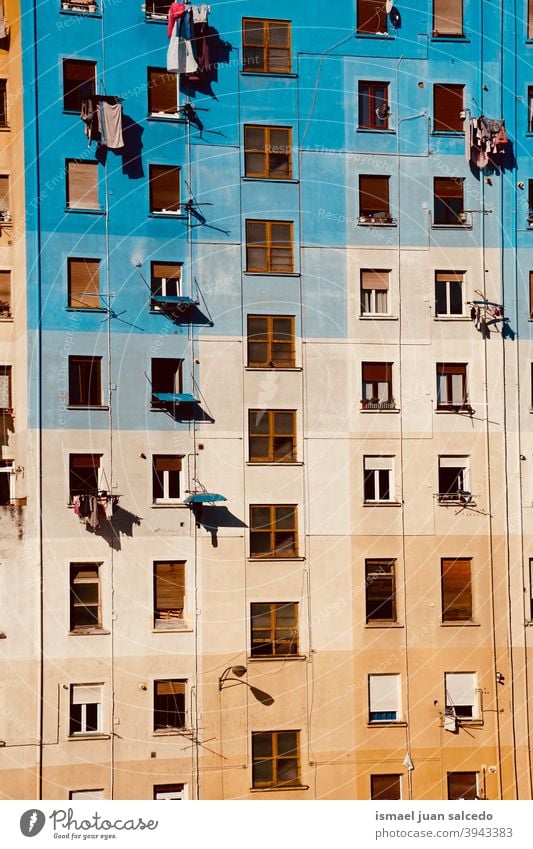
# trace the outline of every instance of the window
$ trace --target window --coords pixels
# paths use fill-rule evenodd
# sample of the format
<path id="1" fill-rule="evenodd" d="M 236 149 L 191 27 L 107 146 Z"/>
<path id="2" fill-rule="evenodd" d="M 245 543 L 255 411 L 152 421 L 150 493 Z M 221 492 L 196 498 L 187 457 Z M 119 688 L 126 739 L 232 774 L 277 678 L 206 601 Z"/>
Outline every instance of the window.
<path id="1" fill-rule="evenodd" d="M 146 0 L 146 4 L 145 8 L 147 17 L 154 17 L 167 18 L 169 10 L 171 4 L 171 0 Z"/>
<path id="2" fill-rule="evenodd" d="M 400 676 L 397 674 L 378 674 L 374 675 L 369 675 L 369 718 L 370 723 L 377 722 L 393 722 L 398 721 L 400 712 Z"/>
<path id="3" fill-rule="evenodd" d="M 476 674 L 471 672 L 461 673 L 445 673 L 445 697 L 446 712 L 451 714 L 460 719 L 476 719 L 478 715 L 476 687 Z"/>
<path id="4" fill-rule="evenodd" d="M 67 265 L 68 283 L 68 307 L 75 309 L 101 309 L 100 290 L 100 261 L 96 259 L 80 259 L 70 258 Z"/>
<path id="5" fill-rule="evenodd" d="M 435 294 L 436 316 L 459 316 L 463 315 L 463 296 L 464 272 L 440 271 L 435 272 Z"/>
<path id="6" fill-rule="evenodd" d="M 389 309 L 388 305 L 390 272 L 389 270 L 379 270 L 361 269 L 361 315 L 384 315 L 388 314 Z"/>
<path id="7" fill-rule="evenodd" d="M 529 594 L 529 608 L 526 612 L 526 616 L 528 617 L 528 621 L 533 621 L 533 557 L 529 561 L 529 585 L 530 589 Z"/>
<path id="8" fill-rule="evenodd" d="M 527 38 L 531 40 L 533 37 L 533 0 L 528 0 L 528 12 L 527 25 L 528 23 L 527 32 Z"/>
<path id="9" fill-rule="evenodd" d="M 249 456 L 250 462 L 292 462 L 296 460 L 296 437 L 295 433 L 296 421 L 296 412 L 284 410 L 249 410 Z"/>
<path id="10" fill-rule="evenodd" d="M 71 454 L 69 457 L 69 477 L 70 497 L 83 494 L 95 494 L 100 489 L 99 485 L 100 481 L 100 463 L 102 455 L 96 454 Z"/>
<path id="11" fill-rule="evenodd" d="M 464 209 L 464 178 L 436 178 L 434 180 L 434 224 L 439 225 L 455 226 L 464 225 L 466 221 Z"/>
<path id="12" fill-rule="evenodd" d="M 0 318 L 9 318 L 12 316 L 11 297 L 11 272 L 8 270 L 0 270 Z"/>
<path id="13" fill-rule="evenodd" d="M 70 209 L 99 209 L 98 194 L 98 163 L 94 162 L 84 162 L 76 160 L 66 160 L 67 198 L 67 207 Z"/>
<path id="14" fill-rule="evenodd" d="M 246 220 L 246 271 L 251 272 L 263 272 L 280 274 L 293 272 L 294 268 L 293 259 L 293 222 L 273 221 L 264 221 Z"/>
<path id="15" fill-rule="evenodd" d="M 471 558 L 457 558 L 453 559 L 443 558 L 441 564 L 442 608 L 442 622 L 459 622 L 472 620 L 472 593 Z"/>
<path id="16" fill-rule="evenodd" d="M 386 3 L 382 0 L 357 0 L 357 32 L 361 33 L 376 34 L 387 34 L 387 22 Z"/>
<path id="17" fill-rule="evenodd" d="M 154 800 L 187 800 L 187 784 L 169 784 L 167 785 L 155 785 L 153 789 L 153 796 Z"/>
<path id="18" fill-rule="evenodd" d="M 386 775 L 371 775 L 371 800 L 401 800 L 401 775 L 397 774 L 388 774 Z"/>
<path id="19" fill-rule="evenodd" d="M 251 656 L 279 656 L 298 655 L 298 603 L 281 602 L 283 603 L 251 603 Z"/>
<path id="20" fill-rule="evenodd" d="M 533 224 L 533 180 L 528 180 L 528 204 L 529 208 L 528 215 L 528 223 L 529 225 Z"/>
<path id="21" fill-rule="evenodd" d="M 182 390 L 182 360 L 171 358 L 153 358 L 151 362 L 152 407 L 158 409 L 166 409 L 168 402 L 156 397 L 156 394 L 173 395 L 180 394 Z"/>
<path id="22" fill-rule="evenodd" d="M 7 79 L 0 79 L 0 128 L 8 128 L 7 102 Z"/>
<path id="23" fill-rule="evenodd" d="M 0 460 L 0 505 L 6 505 L 11 503 L 15 497 L 15 486 L 14 486 L 16 477 L 14 473 L 14 465 L 13 460 Z"/>
<path id="24" fill-rule="evenodd" d="M 10 200 L 9 177 L 8 175 L 0 175 L 0 223 L 7 223 L 11 222 L 12 217 L 10 209 Z"/>
<path id="25" fill-rule="evenodd" d="M 69 356 L 69 406 L 89 407 L 102 405 L 101 386 L 101 357 Z"/>
<path id="26" fill-rule="evenodd" d="M 533 271 L 529 271 L 529 310 L 530 318 L 533 319 Z"/>
<path id="27" fill-rule="evenodd" d="M 154 731 L 168 729 L 182 729 L 185 725 L 185 700 L 186 680 L 180 679 L 173 679 L 169 680 L 160 680 L 154 682 Z"/>
<path id="28" fill-rule="evenodd" d="M 86 789 L 88 790 L 69 791 L 69 800 L 93 800 L 104 799 L 104 789 Z"/>
<path id="29" fill-rule="evenodd" d="M 7 365 L 0 365 L 0 413 L 12 413 L 12 367 Z"/>
<path id="30" fill-rule="evenodd" d="M 462 0 L 433 0 L 433 37 L 446 36 L 463 36 L 463 5 Z"/>
<path id="31" fill-rule="evenodd" d="M 364 502 L 386 502 L 394 500 L 393 485 L 393 457 L 375 456 L 364 456 Z"/>
<path id="32" fill-rule="evenodd" d="M 102 733 L 102 684 L 76 684 L 70 686 L 70 735 L 97 733 Z"/>
<path id="33" fill-rule="evenodd" d="M 152 491 L 153 503 L 159 503 L 179 501 L 181 493 L 180 490 L 180 475 L 182 467 L 182 457 L 174 455 L 154 455 L 152 463 Z"/>
<path id="34" fill-rule="evenodd" d="M 358 87 L 359 99 L 359 127 L 362 128 L 376 130 L 384 130 L 388 129 L 388 116 L 390 112 L 388 101 L 388 83 L 380 82 L 366 82 L 360 81 Z"/>
<path id="35" fill-rule="evenodd" d="M 174 561 L 166 562 L 156 561 L 154 565 L 154 629 L 159 630 L 167 630 L 182 626 L 184 622 L 185 590 L 185 561 Z"/>
<path id="36" fill-rule="evenodd" d="M 152 297 L 179 297 L 181 293 L 181 283 L 182 263 L 170 263 L 152 262 L 151 267 L 151 289 Z"/>
<path id="37" fill-rule="evenodd" d="M 260 368 L 295 368 L 295 339 L 294 316 L 249 315 L 247 319 L 248 349 L 248 366 Z"/>
<path id="38" fill-rule="evenodd" d="M 243 69 L 248 72 L 265 73 L 291 73 L 291 25 L 290 21 L 243 18 Z"/>
<path id="39" fill-rule="evenodd" d="M 297 507 L 293 505 L 250 505 L 250 556 L 260 558 L 289 558 L 298 556 L 297 533 Z"/>
<path id="40" fill-rule="evenodd" d="M 392 405 L 394 408 L 394 400 L 392 394 L 392 363 L 364 362 L 362 365 L 362 386 L 363 390 L 362 399 L 363 408 L 372 408 L 372 406 Z"/>
<path id="41" fill-rule="evenodd" d="M 469 458 L 462 456 L 439 456 L 439 479 L 438 498 L 440 502 L 457 502 L 471 499 L 469 479 Z"/>
<path id="42" fill-rule="evenodd" d="M 84 632 L 89 630 L 101 628 L 99 564 L 89 563 L 70 563 L 70 632 Z"/>
<path id="43" fill-rule="evenodd" d="M 437 409 L 463 409 L 467 404 L 467 387 L 466 376 L 467 364 L 453 364 L 437 363 Z"/>
<path id="44" fill-rule="evenodd" d="M 395 559 L 366 559 L 365 565 L 366 613 L 366 623 L 381 622 L 396 622 Z"/>
<path id="45" fill-rule="evenodd" d="M 387 176 L 381 176 L 359 175 L 359 202 L 360 218 L 369 218 L 384 222 L 391 222 L 389 203 L 389 182 L 390 178 Z"/>
<path id="46" fill-rule="evenodd" d="M 244 129 L 245 163 L 245 177 L 280 179 L 290 179 L 292 175 L 292 159 L 291 155 L 292 139 L 292 128 L 268 126 L 248 125 Z"/>
<path id="47" fill-rule="evenodd" d="M 149 165 L 149 172 L 150 198 L 150 213 L 180 213 L 180 169 L 178 166 L 156 165 Z"/>
<path id="48" fill-rule="evenodd" d="M 451 772 L 447 774 L 448 800 L 475 800 L 479 798 L 478 793 L 478 773 L 474 772 Z"/>
<path id="49" fill-rule="evenodd" d="M 178 114 L 178 100 L 177 75 L 174 73 L 170 73 L 163 69 L 148 68 L 148 110 L 150 115 L 174 115 Z"/>
<path id="50" fill-rule="evenodd" d="M 63 92 L 64 90 L 63 102 L 65 111 L 80 111 L 82 100 L 96 94 L 96 63 L 91 61 L 85 61 L 70 59 L 65 59 L 63 62 Z"/>
<path id="51" fill-rule="evenodd" d="M 463 124 L 464 118 L 461 118 L 461 113 L 464 107 L 464 86 L 452 84 L 434 84 L 433 88 L 434 106 L 434 111 L 433 132 L 463 132 Z"/>
<path id="52" fill-rule="evenodd" d="M 299 767 L 299 731 L 267 731 L 265 732 L 252 732 L 252 780 L 253 788 L 260 788 L 294 786 L 300 784 Z"/>

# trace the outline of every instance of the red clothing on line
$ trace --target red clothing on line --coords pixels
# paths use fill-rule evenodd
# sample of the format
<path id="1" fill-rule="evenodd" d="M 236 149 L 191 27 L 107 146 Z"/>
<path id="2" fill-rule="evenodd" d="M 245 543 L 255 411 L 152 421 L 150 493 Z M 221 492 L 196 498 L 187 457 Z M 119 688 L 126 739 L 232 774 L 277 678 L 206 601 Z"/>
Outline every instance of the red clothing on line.
<path id="1" fill-rule="evenodd" d="M 174 25 L 177 19 L 184 13 L 185 9 L 185 3 L 173 2 L 169 8 L 167 33 L 169 38 L 171 37 Z"/>

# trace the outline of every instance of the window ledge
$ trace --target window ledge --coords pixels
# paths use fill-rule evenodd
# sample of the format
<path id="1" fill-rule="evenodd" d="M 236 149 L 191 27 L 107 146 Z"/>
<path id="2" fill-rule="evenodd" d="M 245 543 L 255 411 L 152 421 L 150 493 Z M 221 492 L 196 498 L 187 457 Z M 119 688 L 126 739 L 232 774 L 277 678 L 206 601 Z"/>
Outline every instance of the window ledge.
<path id="1" fill-rule="evenodd" d="M 480 627 L 481 623 L 473 621 L 466 621 L 444 622 L 444 621 L 440 623 L 442 627 Z"/>
<path id="2" fill-rule="evenodd" d="M 188 217 L 187 213 L 181 211 L 175 212 L 151 212 L 148 214 L 148 218 L 153 219 L 175 219 L 187 221 Z"/>
<path id="3" fill-rule="evenodd" d="M 443 507 L 451 506 L 454 507 L 460 506 L 465 508 L 472 507 L 476 507 L 478 503 L 474 500 L 466 500 L 466 496 L 465 498 L 458 497 L 453 499 L 440 500 L 437 496 L 437 505 Z"/>
<path id="4" fill-rule="evenodd" d="M 434 318 L 435 321 L 443 321 L 447 322 L 452 321 L 461 321 L 466 322 L 466 321 L 470 322 L 471 320 L 470 316 L 466 315 L 435 315 Z"/>
<path id="5" fill-rule="evenodd" d="M 455 408 L 446 409 L 442 408 L 434 408 L 434 413 L 440 415 L 442 414 L 447 415 L 456 415 L 465 414 L 471 416 L 474 412 L 472 408 L 464 407 L 459 407 Z M 530 411 L 533 412 L 533 409 Z"/>
<path id="6" fill-rule="evenodd" d="M 104 411 L 109 410 L 109 405 L 66 405 L 66 409 L 74 411 L 91 411 L 100 410 Z"/>
<path id="7" fill-rule="evenodd" d="M 243 182 L 258 182 L 265 183 L 263 182 L 272 183 L 295 184 L 299 184 L 299 180 L 295 178 L 281 178 L 245 176 L 240 177 Z"/>
<path id="8" fill-rule="evenodd" d="M 257 662 L 262 663 L 270 661 L 280 662 L 291 661 L 305 661 L 308 659 L 307 655 L 284 655 L 262 656 L 250 656 L 250 654 L 247 658 L 247 663 L 253 663 Z"/>
<path id="9" fill-rule="evenodd" d="M 106 211 L 101 208 L 85 208 L 65 207 L 64 210 L 65 214 L 86 214 L 100 216 L 106 216 Z"/>
<path id="10" fill-rule="evenodd" d="M 379 721 L 367 722 L 367 728 L 382 727 L 407 727 L 407 722 L 399 720 L 386 720 L 384 721 Z"/>
<path id="11" fill-rule="evenodd" d="M 168 24 L 168 15 L 161 16 L 157 16 L 145 15 L 144 22 L 152 24 Z"/>
<path id="12" fill-rule="evenodd" d="M 9 132 L 11 129 L 12 128 L 8 125 L 3 125 L 5 126 L 0 126 L 0 133 L 3 132 Z"/>
<path id="13" fill-rule="evenodd" d="M 443 224 L 431 223 L 431 229 L 436 230 L 453 230 L 455 231 L 470 230 L 474 229 L 472 224 Z"/>
<path id="14" fill-rule="evenodd" d="M 153 737 L 179 736 L 186 735 L 193 732 L 185 726 L 180 728 L 157 729 L 152 732 Z"/>
<path id="15" fill-rule="evenodd" d="M 381 32 L 371 33 L 361 32 L 357 31 L 355 37 L 365 39 L 379 39 L 383 40 L 385 39 L 394 40 L 395 36 L 387 32 L 379 33 Z"/>
<path id="16" fill-rule="evenodd" d="M 396 219 L 382 221 L 378 219 L 374 219 L 364 220 L 364 216 L 358 218 L 357 223 L 358 226 L 365 227 L 389 228 L 393 228 L 398 227 Z"/>
<path id="17" fill-rule="evenodd" d="M 168 508 L 172 509 L 179 508 L 187 508 L 190 506 L 182 501 L 178 500 L 176 501 L 171 501 L 165 502 L 153 503 L 149 506 L 153 509 L 163 509 Z"/>
<path id="18" fill-rule="evenodd" d="M 295 562 L 293 561 L 302 562 L 306 561 L 306 557 L 297 556 L 295 557 L 286 556 L 288 557 L 248 557 L 247 561 L 251 563 L 258 562 Z"/>
<path id="19" fill-rule="evenodd" d="M 179 113 L 160 114 L 158 113 L 150 113 L 146 116 L 146 120 L 150 121 L 175 124 L 176 123 L 187 124 L 187 120 L 181 117 Z"/>
<path id="20" fill-rule="evenodd" d="M 374 507 L 378 506 L 383 507 L 398 507 L 402 506 L 402 502 L 398 501 L 394 501 L 364 501 L 362 504 L 363 507 Z"/>
<path id="21" fill-rule="evenodd" d="M 245 371 L 254 372 L 269 372 L 273 371 L 292 372 L 303 372 L 303 367 L 298 367 L 266 366 L 245 366 Z"/>
<path id="22" fill-rule="evenodd" d="M 358 411 L 361 413 L 366 414 L 376 413 L 381 414 L 396 414 L 402 412 L 398 406 L 394 408 L 376 408 L 372 409 L 362 408 Z"/>
<path id="23" fill-rule="evenodd" d="M 85 732 L 83 733 L 70 734 L 68 737 L 68 741 L 83 740 L 107 740 L 111 739 L 111 735 L 99 732 Z"/>
<path id="24" fill-rule="evenodd" d="M 83 636 L 104 635 L 108 635 L 111 633 L 109 630 L 100 628 L 92 628 L 94 629 L 78 630 L 70 630 L 68 633 L 69 636 Z"/>
<path id="25" fill-rule="evenodd" d="M 70 9 L 62 7 L 59 12 L 64 15 L 73 15 L 86 17 L 91 18 L 102 18 L 102 13 L 96 10 L 92 11 L 81 9 Z"/>
<path id="26" fill-rule="evenodd" d="M 433 137 L 443 137 L 445 138 L 452 137 L 464 138 L 465 133 L 464 130 L 448 130 L 450 131 L 442 130 L 434 130 L 429 134 Z"/>
<path id="27" fill-rule="evenodd" d="M 160 628 L 153 627 L 151 632 L 155 634 L 182 633 L 193 633 L 194 629 L 190 627 L 189 623 L 184 623 L 184 627 Z"/>
<path id="28" fill-rule="evenodd" d="M 398 321 L 398 316 L 396 316 L 385 314 L 381 314 L 375 313 L 377 314 L 366 314 L 358 316 L 360 319 L 366 321 L 372 320 L 389 321 Z"/>
<path id="29" fill-rule="evenodd" d="M 260 788 L 250 788 L 249 793 L 255 793 L 296 791 L 309 790 L 309 785 L 289 785 L 285 786 L 280 786 Z"/>
<path id="30" fill-rule="evenodd" d="M 281 462 L 269 461 L 264 462 L 260 461 L 247 461 L 245 466 L 254 467 L 300 467 L 304 466 L 304 462 L 302 461 Z"/>
<path id="31" fill-rule="evenodd" d="M 355 133 L 373 133 L 371 134 L 377 133 L 387 135 L 396 135 L 396 130 L 391 128 L 378 128 L 362 127 L 358 127 Z"/>
<path id="32" fill-rule="evenodd" d="M 297 73 L 289 72 L 273 72 L 269 71 L 265 72 L 255 71 L 250 71 L 242 69 L 240 72 L 242 76 L 249 77 L 257 77 L 264 78 L 262 77 L 284 78 L 295 79 L 299 76 Z"/>
<path id="33" fill-rule="evenodd" d="M 282 278 L 291 277 L 298 278 L 302 275 L 298 272 L 289 272 L 251 271 L 246 270 L 242 272 L 244 276 L 263 277 L 284 277 Z"/>
<path id="34" fill-rule="evenodd" d="M 453 42 L 470 43 L 470 38 L 462 34 L 452 35 L 454 34 L 444 34 L 442 35 L 431 35 L 430 41 L 434 43 L 447 42 Z"/>
<path id="35" fill-rule="evenodd" d="M 65 307 L 65 311 L 80 313 L 78 312 L 87 313 L 107 313 L 107 309 L 103 307 L 98 308 L 94 307 L 95 308 L 81 307 Z"/>
<path id="36" fill-rule="evenodd" d="M 383 620 L 384 621 L 367 622 L 364 627 L 370 629 L 382 628 L 391 629 L 398 629 L 405 628 L 403 624 L 395 622 L 390 622 Z"/>
<path id="37" fill-rule="evenodd" d="M 14 319 L 14 317 L 12 316 L 0 316 L 0 323 L 13 323 Z"/>

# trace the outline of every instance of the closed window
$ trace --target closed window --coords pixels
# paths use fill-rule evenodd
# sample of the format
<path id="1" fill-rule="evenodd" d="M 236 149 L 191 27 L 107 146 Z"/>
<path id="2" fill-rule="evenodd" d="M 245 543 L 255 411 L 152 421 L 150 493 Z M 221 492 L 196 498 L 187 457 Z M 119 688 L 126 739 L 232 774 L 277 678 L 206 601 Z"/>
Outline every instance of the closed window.
<path id="1" fill-rule="evenodd" d="M 145 8 L 147 17 L 162 18 L 167 18 L 170 7 L 172 3 L 172 0 L 146 0 Z"/>
<path id="2" fill-rule="evenodd" d="M 154 731 L 169 729 L 182 729 L 185 725 L 185 708 L 186 680 L 182 679 L 173 679 L 169 680 L 159 680 L 154 682 Z"/>
<path id="3" fill-rule="evenodd" d="M 396 622 L 396 592 L 395 559 L 366 559 L 365 565 L 366 623 L 379 622 Z"/>
<path id="4" fill-rule="evenodd" d="M 393 457 L 375 456 L 364 456 L 364 502 L 383 502 L 394 501 L 393 474 Z"/>
<path id="5" fill-rule="evenodd" d="M 387 16 L 385 0 L 357 0 L 357 32 L 362 33 L 375 34 L 379 33 L 383 34 L 387 34 Z"/>
<path id="6" fill-rule="evenodd" d="M 448 800 L 475 800 L 479 798 L 478 793 L 478 773 L 474 772 L 448 772 L 447 779 Z"/>
<path id="7" fill-rule="evenodd" d="M 466 380 L 467 364 L 455 364 L 437 363 L 437 409 L 462 409 L 467 403 L 467 382 Z"/>
<path id="8" fill-rule="evenodd" d="M 433 128 L 434 132 L 462 132 L 464 118 L 461 118 L 461 113 L 464 107 L 464 86 L 452 84 L 435 84 L 433 88 L 434 108 L 434 115 Z"/>
<path id="9" fill-rule="evenodd" d="M 390 179 L 388 176 L 360 175 L 359 180 L 359 203 L 360 217 L 364 217 L 384 221 L 390 221 L 389 188 L 389 183 Z"/>
<path id="10" fill-rule="evenodd" d="M 73 684 L 70 688 L 70 735 L 98 733 L 102 733 L 102 684 Z"/>
<path id="11" fill-rule="evenodd" d="M 364 362 L 362 365 L 362 400 L 363 408 L 368 408 L 369 404 L 379 405 L 392 403 L 394 399 L 392 393 L 392 363 Z"/>
<path id="12" fill-rule="evenodd" d="M 10 318 L 12 314 L 11 277 L 11 272 L 8 270 L 0 270 L 0 318 Z"/>
<path id="13" fill-rule="evenodd" d="M 7 100 L 7 79 L 0 79 L 0 128 L 8 128 Z"/>
<path id="14" fill-rule="evenodd" d="M 378 82 L 365 82 L 361 81 L 358 86 L 359 102 L 359 127 L 362 128 L 376 130 L 384 130 L 388 129 L 388 117 L 390 112 L 388 100 L 388 83 Z"/>
<path id="15" fill-rule="evenodd" d="M 464 178 L 448 178 L 436 177 L 434 180 L 434 225 L 463 226 L 466 222 L 464 207 Z"/>
<path id="16" fill-rule="evenodd" d="M 440 271 L 435 272 L 435 294 L 436 316 L 458 316 L 463 315 L 464 281 L 464 272 Z"/>
<path id="17" fill-rule="evenodd" d="M 478 718 L 478 702 L 476 690 L 476 674 L 472 672 L 456 672 L 445 674 L 445 698 L 446 712 L 454 716 L 458 719 L 464 719 L 469 720 Z"/>
<path id="18" fill-rule="evenodd" d="M 180 213 L 180 169 L 178 166 L 156 165 L 149 165 L 150 213 Z"/>
<path id="19" fill-rule="evenodd" d="M 148 110 L 151 115 L 174 115 L 178 113 L 178 99 L 177 76 L 175 73 L 170 73 L 163 69 L 148 68 Z"/>
<path id="20" fill-rule="evenodd" d="M 433 37 L 446 36 L 463 36 L 463 4 L 462 0 L 433 0 Z"/>
<path id="21" fill-rule="evenodd" d="M 469 458 L 464 456 L 439 456 L 439 466 L 438 471 L 439 479 L 438 498 L 440 502 L 463 502 L 471 499 L 470 485 L 469 480 Z"/>
<path id="22" fill-rule="evenodd" d="M 377 774 L 371 776 L 371 800 L 401 800 L 401 774 Z"/>
<path id="23" fill-rule="evenodd" d="M 293 252 L 293 222 L 246 220 L 246 270 L 250 272 L 262 272 L 282 274 L 287 273 L 292 273 L 294 269 Z"/>
<path id="24" fill-rule="evenodd" d="M 181 293 L 181 287 L 182 263 L 171 263 L 151 262 L 151 281 L 152 307 L 161 307 L 165 298 L 171 298 L 180 297 Z"/>
<path id="25" fill-rule="evenodd" d="M 247 125 L 244 129 L 245 155 L 245 176 L 250 177 L 277 179 L 288 179 L 292 177 L 291 139 L 292 135 L 291 129 L 286 127 L 261 126 L 257 125 Z"/>
<path id="26" fill-rule="evenodd" d="M 248 366 L 262 368 L 293 368 L 295 364 L 295 341 L 294 316 L 249 315 L 247 320 Z"/>
<path id="27" fill-rule="evenodd" d="M 152 461 L 152 491 L 153 503 L 161 503 L 179 501 L 181 494 L 181 484 L 182 456 L 172 455 L 154 455 Z"/>
<path id="28" fill-rule="evenodd" d="M 80 111 L 82 100 L 94 95 L 96 91 L 96 62 L 68 59 L 63 60 L 63 102 L 65 111 Z"/>
<path id="29" fill-rule="evenodd" d="M 472 620 L 472 589 L 471 558 L 442 558 L 441 563 L 442 610 L 442 622 L 460 622 Z"/>
<path id="30" fill-rule="evenodd" d="M 0 222 L 9 223 L 12 219 L 10 200 L 10 179 L 8 175 L 0 175 Z"/>
<path id="31" fill-rule="evenodd" d="M 101 357 L 71 356 L 69 360 L 69 405 L 83 407 L 100 406 L 102 402 L 101 393 Z"/>
<path id="32" fill-rule="evenodd" d="M 251 656 L 285 656 L 298 654 L 298 604 L 291 602 L 278 602 L 274 603 L 251 603 Z"/>
<path id="33" fill-rule="evenodd" d="M 154 785 L 153 791 L 153 796 L 154 800 L 185 800 L 188 798 L 187 793 L 187 785 L 182 783 L 175 783 L 177 784 L 158 785 Z"/>
<path id="34" fill-rule="evenodd" d="M 390 270 L 379 270 L 361 269 L 361 315 L 386 315 L 389 311 L 389 294 Z"/>
<path id="35" fill-rule="evenodd" d="M 249 457 L 251 462 L 291 462 L 296 460 L 296 415 L 295 411 L 279 410 L 249 410 Z"/>
<path id="36" fill-rule="evenodd" d="M 298 556 L 297 533 L 297 507 L 293 505 L 250 505 L 250 557 L 292 558 Z"/>
<path id="37" fill-rule="evenodd" d="M 0 411 L 4 413 L 8 412 L 12 412 L 12 367 L 7 365 L 0 365 Z"/>
<path id="38" fill-rule="evenodd" d="M 175 561 L 163 562 L 159 561 L 154 563 L 154 629 L 159 630 L 167 630 L 182 626 L 184 621 L 185 591 L 185 561 Z"/>
<path id="39" fill-rule="evenodd" d="M 66 160 L 66 167 L 67 193 L 67 207 L 77 209 L 99 209 L 98 194 L 98 164 L 95 162 L 84 162 L 76 160 Z"/>
<path id="40" fill-rule="evenodd" d="M 368 676 L 369 688 L 369 720 L 371 723 L 376 722 L 394 722 L 399 720 L 400 716 L 400 676 L 397 674 L 377 674 Z"/>
<path id="41" fill-rule="evenodd" d="M 68 283 L 68 307 L 75 309 L 101 309 L 100 290 L 100 261 L 96 259 L 86 259 L 70 258 L 67 265 Z"/>
<path id="42" fill-rule="evenodd" d="M 70 632 L 82 632 L 101 628 L 100 597 L 100 585 L 99 564 L 89 563 L 70 563 Z"/>
<path id="43" fill-rule="evenodd" d="M 169 403 L 175 402 L 175 396 L 181 393 L 182 389 L 182 360 L 173 358 L 153 358 L 151 362 L 152 406 L 153 407 L 166 409 Z"/>
<path id="44" fill-rule="evenodd" d="M 299 747 L 299 731 L 260 731 L 262 732 L 252 732 L 252 783 L 254 788 L 263 788 L 300 785 Z"/>
<path id="45" fill-rule="evenodd" d="M 291 73 L 291 25 L 290 21 L 247 18 L 243 18 L 243 67 L 245 71 L 259 73 Z"/>
<path id="46" fill-rule="evenodd" d="M 86 494 L 96 494 L 100 487 L 101 459 L 102 455 L 96 454 L 69 454 L 69 483 L 70 497 Z"/>

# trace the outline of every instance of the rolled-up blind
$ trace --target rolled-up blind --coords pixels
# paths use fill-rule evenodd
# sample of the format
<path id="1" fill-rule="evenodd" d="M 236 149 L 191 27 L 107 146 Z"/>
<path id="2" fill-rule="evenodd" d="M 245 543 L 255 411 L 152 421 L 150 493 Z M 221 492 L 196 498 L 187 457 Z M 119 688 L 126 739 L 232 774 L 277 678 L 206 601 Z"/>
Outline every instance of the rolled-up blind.
<path id="1" fill-rule="evenodd" d="M 434 186 L 435 196 L 439 198 L 463 198 L 463 184 L 464 182 L 462 178 L 434 178 Z"/>
<path id="2" fill-rule="evenodd" d="M 93 704 L 101 702 L 102 692 L 102 684 L 97 684 L 95 685 L 76 685 L 72 687 L 72 704 Z"/>
<path id="3" fill-rule="evenodd" d="M 360 197 L 360 211 L 363 215 L 366 212 L 388 212 L 389 208 L 389 176 L 361 175 L 359 179 Z"/>
<path id="4" fill-rule="evenodd" d="M 177 263 L 176 264 L 168 263 L 152 263 L 152 271 L 153 277 L 160 279 L 163 278 L 167 279 L 180 280 L 181 276 L 181 265 Z"/>
<path id="5" fill-rule="evenodd" d="M 151 165 L 150 168 L 150 189 L 151 207 L 152 211 L 179 211 L 180 205 L 180 168 L 176 166 Z"/>
<path id="6" fill-rule="evenodd" d="M 370 709 L 374 712 L 397 712 L 399 705 L 399 675 L 395 674 L 389 675 L 371 675 L 369 679 L 370 701 Z"/>
<path id="7" fill-rule="evenodd" d="M 0 366 L 0 409 L 7 409 L 11 408 L 11 366 Z"/>
<path id="8" fill-rule="evenodd" d="M 182 465 L 182 458 L 175 456 L 156 456 L 154 463 L 155 469 L 158 471 L 181 471 Z"/>
<path id="9" fill-rule="evenodd" d="M 9 209 L 9 177 L 6 175 L 0 175 L 0 211 L 5 211 Z"/>
<path id="10" fill-rule="evenodd" d="M 453 35 L 461 35 L 463 32 L 463 7 L 462 0 L 434 0 L 433 30 L 442 35 L 448 34 Z"/>
<path id="11" fill-rule="evenodd" d="M 363 375 L 363 381 L 368 382 L 374 381 L 387 382 L 392 380 L 392 363 L 363 363 L 363 367 L 362 371 Z"/>
<path id="12" fill-rule="evenodd" d="M 11 276 L 10 271 L 0 271 L 0 302 L 10 304 L 11 300 Z"/>
<path id="13" fill-rule="evenodd" d="M 469 558 L 462 558 L 458 559 L 442 559 L 442 593 L 443 621 L 463 621 L 471 619 L 472 610 L 471 563 Z M 463 701 L 456 704 L 465 704 Z"/>
<path id="14" fill-rule="evenodd" d="M 378 456 L 366 456 L 364 459 L 364 467 L 365 471 L 382 470 L 391 470 L 393 458 L 389 456 L 388 457 Z"/>
<path id="15" fill-rule="evenodd" d="M 101 455 L 89 454 L 83 455 L 71 455 L 70 460 L 72 468 L 99 468 Z"/>
<path id="16" fill-rule="evenodd" d="M 69 306 L 75 308 L 100 308 L 100 291 L 99 271 L 100 265 L 98 260 L 88 259 L 80 259 L 70 258 L 68 264 Z"/>
<path id="17" fill-rule="evenodd" d="M 436 272 L 436 282 L 457 282 L 462 283 L 464 278 L 464 272 L 445 272 Z"/>
<path id="18" fill-rule="evenodd" d="M 163 563 L 155 563 L 155 604 L 156 610 L 167 610 L 171 609 L 178 610 L 183 609 L 184 604 L 185 582 L 185 562 L 173 562 Z"/>
<path id="19" fill-rule="evenodd" d="M 361 288 L 364 290 L 377 290 L 384 291 L 389 289 L 389 280 L 390 270 L 361 270 Z"/>
<path id="20" fill-rule="evenodd" d="M 446 673 L 445 677 L 446 695 L 446 702 L 447 706 L 451 707 L 455 705 L 475 705 L 475 673 L 466 672 L 468 673 Z"/>
<path id="21" fill-rule="evenodd" d="M 185 695 L 185 691 L 186 681 L 182 680 L 171 680 L 167 681 L 155 681 L 155 688 L 156 696 L 177 695 Z"/>
<path id="22" fill-rule="evenodd" d="M 467 464 L 467 458 L 463 456 L 439 456 L 439 468 L 465 468 Z"/>
<path id="23" fill-rule="evenodd" d="M 84 209 L 98 209 L 98 167 L 97 163 L 70 161 L 67 167 L 67 204 L 69 208 Z"/>
<path id="24" fill-rule="evenodd" d="M 172 114 L 177 112 L 177 95 L 176 74 L 170 73 L 165 71 L 149 70 L 149 88 L 150 112 Z"/>

